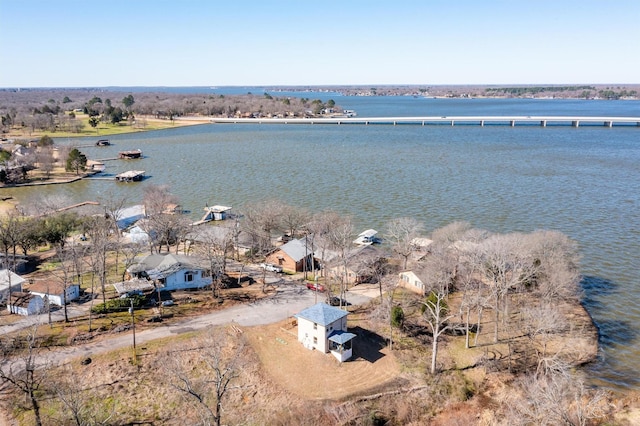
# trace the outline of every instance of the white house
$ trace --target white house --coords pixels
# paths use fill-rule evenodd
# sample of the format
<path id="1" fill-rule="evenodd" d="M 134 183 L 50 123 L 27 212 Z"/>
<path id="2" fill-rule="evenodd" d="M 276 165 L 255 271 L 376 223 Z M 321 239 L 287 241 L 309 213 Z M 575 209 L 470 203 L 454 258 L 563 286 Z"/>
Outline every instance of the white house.
<path id="1" fill-rule="evenodd" d="M 63 284 L 59 281 L 41 280 L 35 282 L 29 286 L 30 293 L 42 297 L 43 299 L 48 298 L 49 303 L 60 306 L 63 306 L 64 302 L 68 303 L 76 299 L 80 296 L 80 286 L 77 284 L 67 284 L 66 291 Z"/>
<path id="2" fill-rule="evenodd" d="M 41 313 L 44 309 L 44 300 L 40 296 L 29 293 L 19 292 L 11 293 L 11 300 L 7 304 L 7 310 L 11 313 L 27 316 L 30 315 L 35 315 Z"/>
<path id="3" fill-rule="evenodd" d="M 324 303 L 319 303 L 302 311 L 296 315 L 298 322 L 298 340 L 308 349 L 316 349 L 325 353 L 331 352 L 341 363 L 351 358 L 352 354 L 352 341 L 357 335 L 347 332 L 347 320 L 348 312 Z"/>
<path id="4" fill-rule="evenodd" d="M 164 290 L 171 291 L 175 290 L 201 288 L 211 285 L 212 281 L 211 274 L 207 268 L 203 266 L 201 261 L 193 256 L 189 256 L 172 254 L 153 254 L 146 257 L 139 263 L 129 268 L 128 271 L 129 275 L 134 278 L 143 278 L 153 281 Z"/>
<path id="5" fill-rule="evenodd" d="M 426 289 L 425 284 L 421 278 L 412 271 L 404 271 L 399 274 L 400 279 L 399 286 L 406 288 L 412 291 L 421 295 L 424 295 Z"/>
<path id="6" fill-rule="evenodd" d="M 0 300 L 5 300 L 8 296 L 10 292 L 8 287 L 11 287 L 11 292 L 22 292 L 22 285 L 25 281 L 23 278 L 7 269 L 2 269 L 0 272 Z"/>

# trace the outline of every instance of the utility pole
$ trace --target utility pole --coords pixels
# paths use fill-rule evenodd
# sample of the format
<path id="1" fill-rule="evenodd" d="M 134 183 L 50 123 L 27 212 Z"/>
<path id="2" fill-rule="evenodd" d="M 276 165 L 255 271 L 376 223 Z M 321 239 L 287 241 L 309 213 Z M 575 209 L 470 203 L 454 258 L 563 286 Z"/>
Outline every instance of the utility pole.
<path id="1" fill-rule="evenodd" d="M 134 307 L 133 299 L 131 299 L 131 305 L 129 309 L 129 313 L 131 314 L 132 327 L 133 333 L 133 358 L 135 364 L 136 358 L 136 345 L 135 328 Z"/>

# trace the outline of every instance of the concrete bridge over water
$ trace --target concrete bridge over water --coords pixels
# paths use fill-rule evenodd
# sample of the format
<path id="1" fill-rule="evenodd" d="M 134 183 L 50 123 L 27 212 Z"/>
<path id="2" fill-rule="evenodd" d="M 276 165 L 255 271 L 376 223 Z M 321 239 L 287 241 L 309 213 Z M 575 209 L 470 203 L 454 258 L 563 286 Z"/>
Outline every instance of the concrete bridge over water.
<path id="1" fill-rule="evenodd" d="M 427 125 L 477 125 L 481 126 L 490 125 L 505 125 L 513 127 L 523 125 L 534 125 L 543 127 L 552 126 L 570 126 L 574 127 L 587 126 L 601 126 L 608 127 L 629 126 L 640 127 L 640 117 L 607 117 L 585 116 L 425 116 L 423 117 L 338 117 L 316 118 L 212 118 L 210 123 L 245 124 L 331 124 L 340 125 L 344 124 L 371 125 L 379 124 L 384 125 L 398 125 L 405 124 L 426 126 Z"/>

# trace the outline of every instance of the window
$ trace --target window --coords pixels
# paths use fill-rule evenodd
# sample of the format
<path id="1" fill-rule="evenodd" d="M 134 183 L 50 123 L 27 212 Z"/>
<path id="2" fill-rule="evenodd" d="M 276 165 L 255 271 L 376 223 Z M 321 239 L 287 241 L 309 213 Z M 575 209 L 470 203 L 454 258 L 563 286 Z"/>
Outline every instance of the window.
<path id="1" fill-rule="evenodd" d="M 187 282 L 191 282 L 195 279 L 194 278 L 193 272 L 189 271 L 190 272 L 185 272 L 184 281 Z"/>
<path id="2" fill-rule="evenodd" d="M 313 339 L 313 343 L 316 344 L 318 343 L 317 337 L 314 337 Z"/>
<path id="3" fill-rule="evenodd" d="M 313 328 L 315 330 L 317 330 L 317 323 L 314 323 Z"/>

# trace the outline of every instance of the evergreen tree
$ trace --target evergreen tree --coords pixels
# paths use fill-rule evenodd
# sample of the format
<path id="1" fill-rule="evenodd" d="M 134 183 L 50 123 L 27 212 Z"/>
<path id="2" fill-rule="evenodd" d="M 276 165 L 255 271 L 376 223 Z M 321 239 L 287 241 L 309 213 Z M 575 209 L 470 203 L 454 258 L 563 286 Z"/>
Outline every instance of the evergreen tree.
<path id="1" fill-rule="evenodd" d="M 85 155 L 80 152 L 76 147 L 70 151 L 67 161 L 66 166 L 66 171 L 71 171 L 75 170 L 76 174 L 79 174 L 80 169 L 84 171 L 87 163 L 87 159 Z"/>

